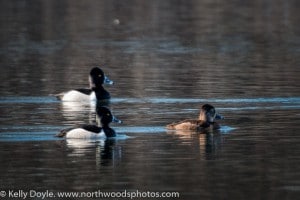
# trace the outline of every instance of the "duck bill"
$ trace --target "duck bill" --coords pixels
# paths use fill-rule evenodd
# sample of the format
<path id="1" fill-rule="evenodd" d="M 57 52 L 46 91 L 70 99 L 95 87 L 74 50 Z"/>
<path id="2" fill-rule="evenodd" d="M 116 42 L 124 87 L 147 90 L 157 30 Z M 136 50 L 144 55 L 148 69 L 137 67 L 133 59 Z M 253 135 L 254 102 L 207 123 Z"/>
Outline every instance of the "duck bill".
<path id="1" fill-rule="evenodd" d="M 118 119 L 114 116 L 113 117 L 112 122 L 119 123 L 120 123 L 121 125 L 122 121 Z"/>
<path id="2" fill-rule="evenodd" d="M 104 84 L 108 85 L 112 85 L 115 83 L 111 80 L 106 76 L 105 76 L 104 80 Z"/>
<path id="3" fill-rule="evenodd" d="M 216 114 L 215 119 L 224 119 L 224 117 L 222 115 L 218 114 Z"/>

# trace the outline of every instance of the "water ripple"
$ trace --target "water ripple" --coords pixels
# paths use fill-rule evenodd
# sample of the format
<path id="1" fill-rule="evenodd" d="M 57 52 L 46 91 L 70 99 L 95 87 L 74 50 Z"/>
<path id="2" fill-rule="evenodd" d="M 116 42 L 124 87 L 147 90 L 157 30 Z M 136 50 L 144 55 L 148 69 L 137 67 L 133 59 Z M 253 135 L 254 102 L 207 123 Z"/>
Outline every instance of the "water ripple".
<path id="1" fill-rule="evenodd" d="M 113 103 L 155 103 L 153 104 L 160 103 L 201 103 L 205 102 L 220 103 L 291 103 L 300 104 L 300 97 L 275 97 L 267 98 L 269 97 L 251 98 L 226 98 L 228 99 L 212 98 L 205 99 L 199 98 L 175 98 L 157 97 L 153 97 L 149 98 L 143 97 L 145 98 L 112 98 L 111 101 Z M 55 98 L 51 96 L 17 96 L 15 97 L 12 96 L 8 97 L 0 97 L 0 104 L 13 103 L 56 103 L 60 102 Z"/>

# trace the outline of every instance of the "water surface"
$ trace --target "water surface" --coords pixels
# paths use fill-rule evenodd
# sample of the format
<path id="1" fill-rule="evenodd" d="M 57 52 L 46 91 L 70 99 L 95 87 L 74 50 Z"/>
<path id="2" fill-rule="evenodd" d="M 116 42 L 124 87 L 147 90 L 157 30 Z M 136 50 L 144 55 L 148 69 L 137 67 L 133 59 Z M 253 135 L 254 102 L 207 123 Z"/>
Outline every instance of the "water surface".
<path id="1" fill-rule="evenodd" d="M 64 1 L 6 1 L 0 3 L 0 56 L 1 60 L 0 77 L 2 81 L 0 88 L 0 150 L 1 168 L 0 191 L 18 190 L 61 191 L 138 191 L 180 192 L 180 199 L 296 199 L 300 192 L 299 127 L 300 111 L 299 54 L 300 50 L 298 2 L 293 0 L 283 1 L 225 1 L 154 1 Z M 112 125 L 119 135 L 114 139 L 103 139 L 94 141 L 66 140 L 54 137 L 61 129 L 80 123 L 95 123 L 95 105 L 90 103 L 60 102 L 51 95 L 74 88 L 88 87 L 88 71 L 95 66 L 100 66 L 116 84 L 105 88 L 111 93 L 112 99 L 108 105 L 114 114 L 125 123 Z M 183 131 L 166 131 L 165 125 L 178 120 L 198 117 L 200 106 L 205 103 L 211 103 L 226 119 L 219 121 L 222 129 L 207 134 Z"/>

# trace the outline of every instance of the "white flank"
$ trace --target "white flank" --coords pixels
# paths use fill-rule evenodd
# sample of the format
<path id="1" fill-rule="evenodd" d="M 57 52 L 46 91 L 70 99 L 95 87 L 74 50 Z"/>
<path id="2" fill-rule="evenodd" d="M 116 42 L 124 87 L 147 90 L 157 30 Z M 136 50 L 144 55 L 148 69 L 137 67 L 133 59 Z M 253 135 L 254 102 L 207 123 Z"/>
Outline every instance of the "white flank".
<path id="1" fill-rule="evenodd" d="M 90 101 L 96 101 L 96 96 L 94 90 L 89 97 L 90 97 Z"/>
<path id="2" fill-rule="evenodd" d="M 97 133 L 91 132 L 81 128 L 77 128 L 75 129 L 74 129 L 70 131 L 66 134 L 66 138 L 69 139 L 91 139 L 104 138 L 106 137 L 104 132 L 103 130 L 99 133 Z"/>
<path id="3" fill-rule="evenodd" d="M 90 101 L 92 97 L 93 95 L 95 99 L 95 95 L 93 91 L 91 95 L 87 95 L 82 93 L 75 90 L 72 90 L 64 94 L 63 99 L 62 97 L 62 101 Z"/>

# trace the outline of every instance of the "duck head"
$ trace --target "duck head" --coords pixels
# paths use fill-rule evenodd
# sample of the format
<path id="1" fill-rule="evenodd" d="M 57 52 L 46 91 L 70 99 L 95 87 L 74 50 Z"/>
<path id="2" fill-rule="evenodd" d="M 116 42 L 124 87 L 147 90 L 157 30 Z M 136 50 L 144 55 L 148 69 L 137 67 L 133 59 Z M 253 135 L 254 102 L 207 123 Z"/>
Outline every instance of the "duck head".
<path id="1" fill-rule="evenodd" d="M 102 127 L 108 126 L 110 122 L 122 123 L 122 121 L 118 119 L 114 116 L 113 116 L 111 112 L 108 108 L 103 106 L 100 106 L 96 108 L 96 114 L 101 123 Z"/>
<path id="2" fill-rule="evenodd" d="M 200 111 L 199 120 L 210 123 L 212 123 L 216 120 L 214 119 L 223 119 L 224 117 L 216 112 L 215 108 L 211 105 L 209 104 L 205 104 L 201 107 Z"/>
<path id="3" fill-rule="evenodd" d="M 89 77 L 90 88 L 93 88 L 101 86 L 104 84 L 112 85 L 114 82 L 109 79 L 99 67 L 96 67 L 92 68 L 90 72 Z"/>

